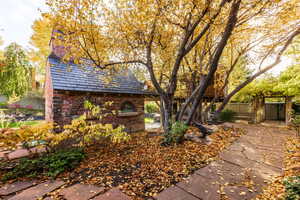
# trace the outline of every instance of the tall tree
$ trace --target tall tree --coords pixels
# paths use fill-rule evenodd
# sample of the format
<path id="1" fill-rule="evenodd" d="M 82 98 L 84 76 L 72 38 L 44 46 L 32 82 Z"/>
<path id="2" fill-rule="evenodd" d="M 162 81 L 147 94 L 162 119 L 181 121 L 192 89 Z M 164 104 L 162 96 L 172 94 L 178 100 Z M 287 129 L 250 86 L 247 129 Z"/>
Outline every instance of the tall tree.
<path id="1" fill-rule="evenodd" d="M 253 81 L 258 77 L 267 72 L 271 69 L 273 68 L 281 62 L 281 57 L 285 51 L 293 41 L 293 40 L 296 36 L 300 35 L 300 25 L 299 25 L 296 30 L 289 35 L 285 41 L 284 39 L 285 43 L 284 44 L 278 52 L 273 62 L 270 64 L 259 70 L 251 76 L 246 80 L 240 84 L 226 96 L 225 97 L 223 101 L 217 110 L 215 114 L 216 115 L 215 117 L 223 110 L 233 96 L 246 86 Z"/>
<path id="2" fill-rule="evenodd" d="M 53 27 L 52 21 L 50 20 L 50 16 L 43 16 L 39 19 L 35 20 L 32 26 L 33 33 L 30 39 L 30 44 L 35 48 L 32 48 L 29 52 L 29 58 L 35 67 L 37 69 L 38 73 L 43 75 L 45 72 L 46 62 L 48 55 L 49 57 L 50 51 L 49 42 L 51 38 L 51 35 Z"/>
<path id="3" fill-rule="evenodd" d="M 160 97 L 161 101 L 164 128 L 166 133 L 170 130 L 174 97 L 184 71 L 183 66 L 188 66 L 187 62 L 193 63 L 192 58 L 196 58 L 191 71 L 200 71 L 198 79 L 187 97 L 186 101 L 179 111 L 178 120 L 183 120 L 182 115 L 188 106 L 192 107 L 186 123 L 190 124 L 194 118 L 194 114 L 203 100 L 205 92 L 212 81 L 222 62 L 229 43 L 241 45 L 242 49 L 246 48 L 245 41 L 251 41 L 251 45 L 262 35 L 268 35 L 269 46 L 275 47 L 272 34 L 281 37 L 294 28 L 293 26 L 275 29 L 265 28 L 272 25 L 269 19 L 282 3 L 256 0 L 252 1 L 240 0 L 219 0 L 215 1 L 207 0 L 192 1 L 184 0 L 152 0 L 148 1 L 140 0 L 116 0 L 109 4 L 105 1 L 97 0 L 70 1 L 64 0 L 47 0 L 52 16 L 55 16 L 54 23 L 61 32 L 55 37 L 59 39 L 63 38 L 62 43 L 67 51 L 64 57 L 66 61 L 72 59 L 79 64 L 84 64 L 84 58 L 88 58 L 97 67 L 104 70 L 116 69 L 130 65 L 141 65 L 146 68 L 153 85 Z M 234 55 L 240 56 L 238 50 Z M 235 65 L 227 65 L 228 69 Z"/>
<path id="4" fill-rule="evenodd" d="M 2 61 L 1 59 L 2 64 L 0 67 L 0 93 L 8 97 L 19 96 L 23 95 L 29 90 L 30 86 L 30 78 L 31 80 L 30 71 L 31 66 L 28 60 L 27 56 L 25 52 L 20 45 L 15 43 L 11 43 L 8 47 L 5 48 L 4 53 L 4 57 Z"/>

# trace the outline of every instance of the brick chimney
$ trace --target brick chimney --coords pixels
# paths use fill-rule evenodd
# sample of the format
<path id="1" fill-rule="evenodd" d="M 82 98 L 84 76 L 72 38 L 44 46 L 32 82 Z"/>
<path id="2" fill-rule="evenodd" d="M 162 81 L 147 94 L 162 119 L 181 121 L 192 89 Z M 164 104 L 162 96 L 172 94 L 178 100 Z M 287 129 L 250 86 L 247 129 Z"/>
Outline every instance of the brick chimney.
<path id="1" fill-rule="evenodd" d="M 57 29 L 53 29 L 51 39 L 49 44 L 51 49 L 51 55 L 56 57 L 61 58 L 66 54 L 66 47 L 61 44 L 60 44 L 63 40 L 63 32 Z"/>

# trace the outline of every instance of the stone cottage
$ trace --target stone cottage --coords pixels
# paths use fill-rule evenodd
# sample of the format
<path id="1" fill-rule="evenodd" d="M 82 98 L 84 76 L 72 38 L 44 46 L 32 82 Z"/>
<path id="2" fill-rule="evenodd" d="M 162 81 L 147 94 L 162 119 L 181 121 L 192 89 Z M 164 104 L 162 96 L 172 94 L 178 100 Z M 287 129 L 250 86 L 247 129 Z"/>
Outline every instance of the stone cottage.
<path id="1" fill-rule="evenodd" d="M 102 71 L 96 71 L 92 66 L 86 66 L 84 69 L 73 63 L 67 64 L 60 61 L 61 51 L 59 47 L 52 47 L 52 52 L 48 59 L 48 62 L 46 72 L 45 95 L 45 103 L 46 121 L 50 122 L 54 122 L 61 126 L 68 124 L 75 118 L 84 113 L 84 101 L 88 100 L 94 104 L 102 106 L 104 102 L 110 101 L 114 102 L 110 109 L 115 110 L 118 114 L 104 118 L 104 123 L 109 123 L 115 125 L 125 125 L 127 132 L 133 132 L 142 131 L 145 129 L 144 116 L 144 97 L 152 93 L 145 90 L 143 84 L 137 80 L 133 74 L 129 72 L 114 76 L 110 83 L 105 83 L 104 78 L 107 74 Z"/>

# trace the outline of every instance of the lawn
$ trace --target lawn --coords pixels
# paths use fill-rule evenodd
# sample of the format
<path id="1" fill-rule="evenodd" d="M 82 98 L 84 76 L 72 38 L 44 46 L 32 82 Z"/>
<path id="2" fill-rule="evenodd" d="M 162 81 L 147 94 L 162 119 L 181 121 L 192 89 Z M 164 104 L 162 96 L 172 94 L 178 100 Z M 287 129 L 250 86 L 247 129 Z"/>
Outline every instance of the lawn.
<path id="1" fill-rule="evenodd" d="M 145 123 L 154 123 L 154 119 L 153 118 L 149 118 L 145 117 L 144 119 Z"/>
<path id="2" fill-rule="evenodd" d="M 22 126 L 34 126 L 44 122 L 45 121 L 39 120 L 35 120 L 33 121 L 25 121 L 15 122 L 11 122 L 8 124 L 0 124 L 0 128 L 20 128 Z"/>
<path id="3" fill-rule="evenodd" d="M 32 126 L 37 125 L 44 122 L 45 121 L 36 120 L 34 121 L 25 121 L 15 122 L 11 122 L 8 126 L 8 128 L 18 128 L 22 126 Z"/>

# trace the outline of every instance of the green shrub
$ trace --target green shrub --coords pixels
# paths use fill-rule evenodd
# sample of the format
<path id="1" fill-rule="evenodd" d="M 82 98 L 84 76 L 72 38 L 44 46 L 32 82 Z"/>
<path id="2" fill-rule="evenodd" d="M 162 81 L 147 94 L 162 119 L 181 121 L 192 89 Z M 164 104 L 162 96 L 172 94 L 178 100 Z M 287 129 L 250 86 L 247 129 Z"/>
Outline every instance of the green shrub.
<path id="1" fill-rule="evenodd" d="M 172 124 L 172 128 L 171 128 L 170 132 L 165 134 L 165 138 L 163 143 L 168 145 L 173 144 L 177 144 L 183 141 L 185 132 L 188 128 L 188 126 L 182 122 L 176 121 L 176 122 Z"/>
<path id="2" fill-rule="evenodd" d="M 156 103 L 152 102 L 149 102 L 145 104 L 145 112 L 148 113 L 156 113 L 160 112 L 160 109 Z"/>
<path id="3" fill-rule="evenodd" d="M 7 108 L 8 104 L 7 102 L 0 102 L 0 108 Z"/>
<path id="4" fill-rule="evenodd" d="M 222 121 L 233 122 L 234 120 L 235 115 L 236 117 L 236 112 L 233 111 L 228 109 L 226 109 L 220 113 L 219 119 Z"/>
<path id="5" fill-rule="evenodd" d="M 285 199 L 288 200 L 299 200 L 300 198 L 300 176 L 291 176 L 293 177 L 288 177 L 288 178 L 284 180 L 285 189 L 286 189 Z"/>
<path id="6" fill-rule="evenodd" d="M 20 160 L 20 162 L 12 169 L 3 176 L 2 180 L 5 181 L 16 178 L 25 177 L 35 177 L 41 175 L 49 176 L 51 177 L 55 177 L 59 174 L 67 170 L 73 169 L 75 167 L 84 159 L 85 155 L 82 149 L 75 149 L 63 150 L 52 153 L 39 158 L 33 159 L 25 158 Z"/>

